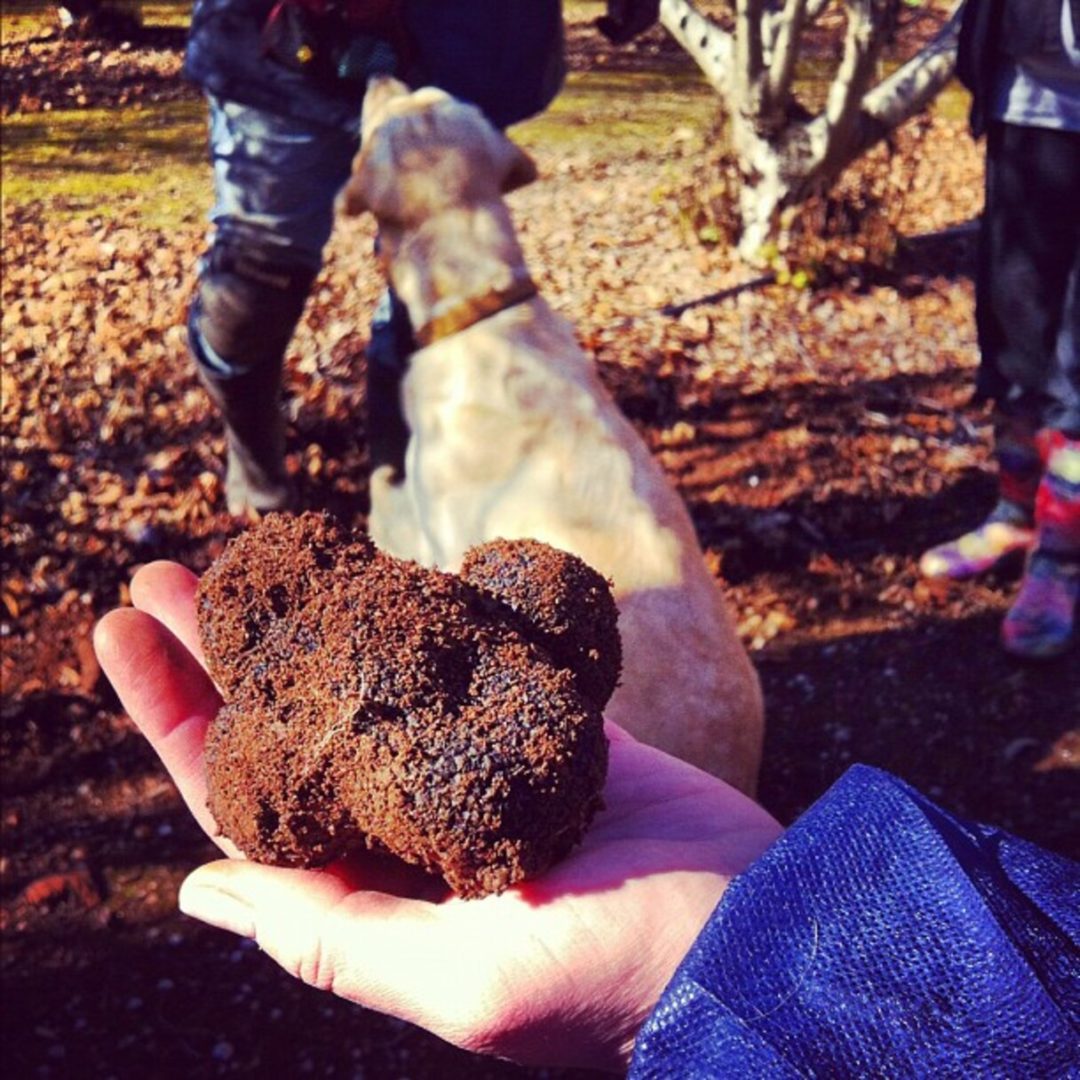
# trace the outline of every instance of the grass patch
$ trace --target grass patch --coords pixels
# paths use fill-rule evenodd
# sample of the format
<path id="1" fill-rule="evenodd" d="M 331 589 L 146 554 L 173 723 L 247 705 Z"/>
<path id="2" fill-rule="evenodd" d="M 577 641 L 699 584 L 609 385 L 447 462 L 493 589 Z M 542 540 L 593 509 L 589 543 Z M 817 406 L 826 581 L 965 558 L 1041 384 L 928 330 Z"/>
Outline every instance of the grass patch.
<path id="1" fill-rule="evenodd" d="M 107 213 L 122 203 L 137 202 L 147 221 L 166 226 L 204 215 L 213 198 L 207 161 L 205 104 L 199 99 L 104 109 L 62 110 L 4 117 L 0 162 L 3 172 L 2 199 L 7 206 L 42 200 L 62 213 L 76 215 Z M 704 142 L 714 125 L 721 99 L 697 71 L 684 69 L 679 71 L 592 71 L 573 73 L 549 111 L 513 128 L 513 137 L 539 155 L 579 153 L 601 161 L 635 158 L 666 148 L 674 136 Z M 191 0 L 153 0 L 140 6 L 147 26 L 185 26 L 190 16 Z M 0 22 L 6 34 L 15 19 L 54 25 L 55 7 L 40 0 L 6 2 Z M 936 113 L 953 119 L 966 116 L 969 98 L 955 83 L 932 106 Z M 800 90 L 807 99 L 825 93 L 825 71 L 808 65 L 800 69 Z M 605 8 L 598 0 L 571 0 L 566 5 L 568 16 L 593 16 Z"/>
<path id="2" fill-rule="evenodd" d="M 0 162 L 4 175 L 3 200 L 11 205 L 40 199 L 69 215 L 98 215 L 122 203 L 137 202 L 147 222 L 167 226 L 205 214 L 212 200 L 211 181 L 206 155 L 206 106 L 202 99 L 122 108 L 65 110 L 5 117 Z M 640 155 L 643 147 L 663 145 L 679 127 L 704 132 L 716 110 L 716 94 L 701 80 L 692 75 L 596 72 L 571 75 L 562 94 L 546 113 L 516 127 L 512 134 L 522 144 L 541 153 L 585 151 L 603 160 Z"/>
<path id="3" fill-rule="evenodd" d="M 722 103 L 718 94 L 697 72 L 595 72 L 571 73 L 561 94 L 546 112 L 512 128 L 512 136 L 527 148 L 541 153 L 545 150 L 588 151 L 600 159 L 639 155 L 650 147 L 662 148 L 679 129 L 688 129 L 703 139 L 712 129 Z M 929 107 L 933 114 L 948 119 L 964 119 L 970 106 L 970 95 L 953 80 Z M 828 89 L 829 77 L 809 66 L 800 72 L 799 93 L 810 104 L 820 105 Z"/>
<path id="4" fill-rule="evenodd" d="M 6 205 L 42 200 L 71 215 L 106 214 L 120 202 L 139 204 L 147 222 L 164 226 L 204 215 L 211 202 L 211 179 L 206 157 L 206 107 L 200 99 L 141 108 L 68 110 L 5 117 L 0 162 L 4 175 L 3 198 Z"/>
<path id="5" fill-rule="evenodd" d="M 605 13 L 607 5 L 603 0 L 563 0 L 563 6 L 564 14 L 569 18 L 595 18 Z"/>
<path id="6" fill-rule="evenodd" d="M 932 114 L 951 121 L 967 120 L 971 106 L 971 94 L 954 78 L 938 96 L 930 106 Z"/>
<path id="7" fill-rule="evenodd" d="M 139 5 L 142 16 L 143 24 L 147 26 L 178 27 L 186 28 L 189 24 L 192 4 L 191 0 L 157 0 L 152 3 L 143 3 Z"/>
<path id="8" fill-rule="evenodd" d="M 697 133 L 707 131 L 715 116 L 720 99 L 703 79 L 692 73 L 669 74 L 609 72 L 571 73 L 561 94 L 546 112 L 512 128 L 512 136 L 528 149 L 539 151 L 551 150 L 588 151 L 599 159 L 638 156 L 650 146 L 662 147 L 680 127 Z"/>

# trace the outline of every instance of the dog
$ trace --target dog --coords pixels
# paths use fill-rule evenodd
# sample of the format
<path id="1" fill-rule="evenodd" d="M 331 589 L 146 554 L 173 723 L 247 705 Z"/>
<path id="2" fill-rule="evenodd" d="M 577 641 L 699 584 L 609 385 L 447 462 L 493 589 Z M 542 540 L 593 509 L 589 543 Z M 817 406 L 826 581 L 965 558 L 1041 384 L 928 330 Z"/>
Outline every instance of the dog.
<path id="1" fill-rule="evenodd" d="M 538 294 L 528 272 L 504 195 L 536 178 L 535 162 L 474 108 L 432 87 L 413 91 L 391 78 L 373 79 L 364 102 L 362 143 L 338 206 L 346 216 L 371 212 L 378 222 L 381 265 L 408 311 L 418 344 L 401 383 L 401 401 L 409 431 L 403 477 L 387 464 L 373 470 L 369 533 L 381 549 L 424 565 L 455 571 L 468 547 L 497 538 L 534 538 L 576 554 L 611 579 L 620 613 L 624 673 L 606 715 L 638 738 L 754 794 L 760 758 L 764 716 L 759 682 L 719 589 L 706 567 L 687 510 L 645 445 L 606 391 L 568 324 Z"/>

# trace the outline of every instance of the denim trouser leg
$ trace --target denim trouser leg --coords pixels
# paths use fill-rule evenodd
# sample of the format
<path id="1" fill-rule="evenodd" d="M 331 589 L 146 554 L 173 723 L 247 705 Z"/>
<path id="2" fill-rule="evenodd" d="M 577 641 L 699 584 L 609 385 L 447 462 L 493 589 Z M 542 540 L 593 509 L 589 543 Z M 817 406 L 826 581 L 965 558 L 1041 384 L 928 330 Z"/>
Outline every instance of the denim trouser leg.
<path id="1" fill-rule="evenodd" d="M 226 379 L 279 366 L 300 315 L 332 228 L 335 196 L 347 178 L 358 140 L 342 130 L 312 125 L 211 96 L 209 133 L 216 199 L 209 218 L 214 225 L 210 247 L 199 268 L 199 289 L 190 317 L 191 343 L 197 360 L 213 377 Z"/>
<path id="2" fill-rule="evenodd" d="M 245 383 L 245 398 L 250 398 L 259 384 L 268 389 L 280 379 L 280 365 L 332 229 L 335 198 L 348 177 L 359 139 L 343 129 L 320 127 L 211 97 L 210 138 L 215 180 L 212 245 L 200 268 L 200 292 L 191 310 L 192 349 L 203 373 L 218 382 L 220 393 L 227 395 L 230 383 Z M 400 410 L 399 384 L 413 340 L 406 310 L 388 289 L 374 313 L 368 352 L 367 400 L 369 445 L 373 467 L 387 462 L 402 469 L 407 432 Z M 232 342 L 228 348 L 215 348 L 213 343 Z"/>
<path id="3" fill-rule="evenodd" d="M 210 142 L 213 161 L 216 200 L 209 217 L 215 226 L 214 241 L 253 243 L 283 263 L 317 272 L 321 265 L 323 249 L 331 234 L 335 199 L 347 179 L 360 140 L 355 136 L 335 128 L 313 129 L 310 125 L 210 96 Z M 374 361 L 384 367 L 401 368 L 413 342 L 404 306 L 388 290 L 374 313 L 371 330 Z"/>
<path id="4" fill-rule="evenodd" d="M 1078 284 L 1080 277 L 1080 134 L 993 122 L 987 136 L 986 197 L 976 287 L 976 317 L 982 358 L 977 387 L 1011 413 L 1031 412 L 1038 425 L 1073 434 L 1080 432 L 1080 376 Z"/>
<path id="5" fill-rule="evenodd" d="M 335 197 L 349 176 L 351 163 L 359 144 L 358 136 L 338 128 L 317 126 L 210 96 L 210 149 L 213 164 L 216 200 L 210 216 L 219 233 L 237 230 L 277 249 L 285 258 L 317 269 L 332 229 Z"/>
<path id="6" fill-rule="evenodd" d="M 407 358 L 414 348 L 412 330 L 406 309 L 398 297 L 388 288 L 381 298 L 372 319 L 370 343 L 367 352 L 367 426 L 370 462 L 373 469 L 388 464 L 396 477 L 401 478 L 404 474 L 408 429 L 401 409 L 400 388 Z"/>

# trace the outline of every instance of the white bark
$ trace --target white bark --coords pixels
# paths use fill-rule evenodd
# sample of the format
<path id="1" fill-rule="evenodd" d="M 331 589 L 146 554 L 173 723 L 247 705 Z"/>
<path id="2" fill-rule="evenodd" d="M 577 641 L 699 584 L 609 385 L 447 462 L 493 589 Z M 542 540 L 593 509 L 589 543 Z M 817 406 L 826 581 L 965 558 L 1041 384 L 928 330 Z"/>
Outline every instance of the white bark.
<path id="1" fill-rule="evenodd" d="M 958 4 L 949 21 L 928 45 L 889 77 L 870 90 L 864 97 L 863 110 L 868 117 L 891 128 L 921 112 L 945 86 L 951 78 L 955 69 L 957 40 L 959 35 L 960 13 Z"/>
<path id="2" fill-rule="evenodd" d="M 764 0 L 736 0 L 735 53 L 735 76 L 734 83 L 739 111 L 752 121 L 762 115 L 764 66 L 762 34 L 763 28 Z"/>
<path id="3" fill-rule="evenodd" d="M 881 5 L 872 0 L 847 0 L 847 24 L 842 59 L 830 87 L 823 115 L 828 131 L 835 131 L 849 124 L 873 75 L 883 43 L 883 27 L 878 17 Z"/>
<path id="4" fill-rule="evenodd" d="M 662 0 L 660 10 L 661 21 L 668 31 L 696 62 L 706 78 L 727 102 L 731 92 L 730 88 L 734 64 L 735 45 L 733 36 L 702 15 L 686 0 Z"/>
<path id="5" fill-rule="evenodd" d="M 764 0 L 736 0 L 734 35 L 701 14 L 690 0 L 661 0 L 660 21 L 691 56 L 719 94 L 731 123 L 731 140 L 741 179 L 740 206 L 743 228 L 738 250 L 751 257 L 775 230 L 779 212 L 831 183 L 839 172 L 900 123 L 924 109 L 949 80 L 954 69 L 961 0 L 956 0 L 950 20 L 928 46 L 877 86 L 874 79 L 896 6 L 888 0 L 843 0 L 848 20 L 841 57 L 820 115 L 808 119 L 792 117 L 792 92 L 802 32 L 824 12 L 829 0 L 784 0 L 782 9 L 769 11 Z"/>
<path id="6" fill-rule="evenodd" d="M 790 94 L 799 52 L 800 36 L 808 17 L 807 0 L 787 0 L 771 35 L 772 43 L 768 57 L 768 71 L 766 79 L 765 106 L 770 121 L 780 116 Z"/>

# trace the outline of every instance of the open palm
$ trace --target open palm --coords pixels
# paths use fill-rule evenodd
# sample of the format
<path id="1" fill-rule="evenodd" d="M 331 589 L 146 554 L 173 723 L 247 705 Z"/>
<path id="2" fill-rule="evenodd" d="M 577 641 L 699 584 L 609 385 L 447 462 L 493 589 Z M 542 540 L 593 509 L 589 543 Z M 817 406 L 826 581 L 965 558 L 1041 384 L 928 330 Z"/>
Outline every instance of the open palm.
<path id="1" fill-rule="evenodd" d="M 437 881 L 391 858 L 361 854 L 314 872 L 270 867 L 244 861 L 225 839 L 214 836 L 227 857 L 198 868 L 181 887 L 180 906 L 189 914 L 256 940 L 285 970 L 308 983 L 372 1008 L 409 1020 L 464 1048 L 533 1063 L 624 1069 L 638 1028 L 734 875 L 747 868 L 780 833 L 779 825 L 758 805 L 721 781 L 635 741 L 620 729 L 608 724 L 611 753 L 604 808 L 575 852 L 542 876 L 481 900 L 458 900 Z M 207 810 L 203 749 L 206 728 L 222 702 L 201 661 L 193 606 L 197 578 L 178 564 L 161 562 L 143 568 L 131 583 L 134 608 L 114 611 L 101 620 L 94 638 L 99 657 L 125 707 L 154 747 L 195 817 L 211 837 L 217 831 Z"/>

